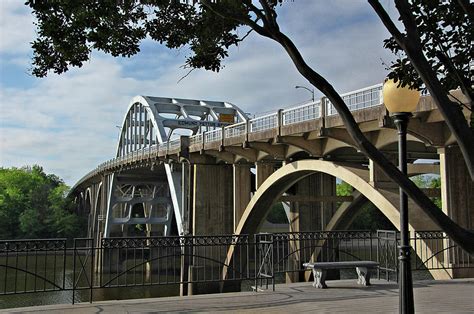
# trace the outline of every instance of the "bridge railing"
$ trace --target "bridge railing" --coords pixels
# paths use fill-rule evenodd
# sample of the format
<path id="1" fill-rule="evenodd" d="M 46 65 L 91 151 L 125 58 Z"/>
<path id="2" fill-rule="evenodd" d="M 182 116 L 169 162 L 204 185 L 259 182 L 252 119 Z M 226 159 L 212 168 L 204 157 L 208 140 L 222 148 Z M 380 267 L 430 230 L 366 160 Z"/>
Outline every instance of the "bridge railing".
<path id="1" fill-rule="evenodd" d="M 383 104 L 382 89 L 382 84 L 378 84 L 361 89 L 340 95 L 351 112 L 358 110 L 377 106 Z M 326 112 L 327 116 L 337 115 L 337 111 L 330 101 L 325 98 Z"/>
<path id="2" fill-rule="evenodd" d="M 203 139 L 203 135 L 204 134 L 200 133 L 192 136 L 190 136 L 190 145 L 201 144 L 202 144 Z"/>
<path id="3" fill-rule="evenodd" d="M 250 119 L 246 122 L 242 122 L 199 134 L 190 136 L 190 144 L 193 145 L 215 142 L 244 135 L 248 133 L 256 133 L 274 129 L 280 126 L 280 123 L 284 126 L 312 120 L 324 117 L 338 115 L 332 103 L 324 96 L 321 100 L 285 109 L 272 113 Z M 129 153 L 125 156 L 114 158 L 101 164 L 95 169 L 88 173 L 80 182 L 94 176 L 103 171 L 116 166 L 124 162 L 130 162 L 141 156 L 141 158 L 148 157 L 155 154 L 165 154 L 170 150 L 179 149 L 180 144 L 179 140 L 174 140 L 169 143 L 165 142 L 148 148 L 144 148 Z M 340 95 L 343 99 L 350 111 L 355 111 L 377 106 L 383 104 L 382 89 L 382 84 L 378 84 Z"/>
<path id="4" fill-rule="evenodd" d="M 181 144 L 181 140 L 179 139 L 174 139 L 176 140 L 172 140 L 168 142 L 168 150 L 175 150 L 180 148 Z"/>
<path id="5" fill-rule="evenodd" d="M 240 136 L 245 134 L 247 129 L 247 124 L 246 122 L 242 122 L 233 125 L 227 126 L 224 129 L 224 137 L 227 138 L 232 138 Z"/>
<path id="6" fill-rule="evenodd" d="M 272 129 L 278 127 L 278 112 L 276 112 L 252 119 L 249 121 L 250 129 L 250 133 L 255 133 L 264 131 Z"/>
<path id="7" fill-rule="evenodd" d="M 282 121 L 283 125 L 289 125 L 319 118 L 322 116 L 320 111 L 321 107 L 321 101 L 316 101 L 318 102 L 314 102 L 307 104 L 302 105 L 295 107 L 282 110 Z"/>
<path id="8" fill-rule="evenodd" d="M 222 140 L 222 129 L 216 129 L 204 133 L 204 139 L 205 143 L 220 141 Z"/>

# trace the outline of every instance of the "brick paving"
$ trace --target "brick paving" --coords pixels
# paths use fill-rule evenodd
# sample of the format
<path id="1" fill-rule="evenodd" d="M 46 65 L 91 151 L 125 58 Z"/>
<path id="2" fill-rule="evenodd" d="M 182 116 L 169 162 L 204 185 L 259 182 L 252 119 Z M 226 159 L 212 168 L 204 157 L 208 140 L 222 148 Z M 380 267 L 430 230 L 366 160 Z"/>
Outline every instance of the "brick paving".
<path id="1" fill-rule="evenodd" d="M 0 313 L 130 313 L 151 313 L 155 312 L 178 313 L 198 312 L 203 313 L 215 312 L 238 313 L 326 313 L 398 313 L 398 289 L 396 283 L 374 280 L 371 287 L 362 287 L 357 285 L 354 280 L 342 280 L 340 281 L 327 281 L 329 288 L 324 290 L 313 288 L 310 283 L 281 284 L 276 286 L 276 291 L 228 293 L 224 294 L 202 295 L 186 297 L 176 297 L 97 302 L 72 305 L 56 305 L 0 310 Z M 414 284 L 415 305 L 417 313 L 474 313 L 474 279 L 445 281 L 421 281 Z"/>

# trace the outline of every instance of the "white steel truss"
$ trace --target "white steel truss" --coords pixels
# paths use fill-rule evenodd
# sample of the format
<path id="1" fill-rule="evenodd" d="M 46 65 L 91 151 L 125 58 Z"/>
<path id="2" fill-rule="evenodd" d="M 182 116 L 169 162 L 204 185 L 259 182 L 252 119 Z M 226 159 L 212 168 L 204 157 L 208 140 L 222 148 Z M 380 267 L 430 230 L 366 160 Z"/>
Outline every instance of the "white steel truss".
<path id="1" fill-rule="evenodd" d="M 195 135 L 215 130 L 221 130 L 222 127 L 236 123 L 246 123 L 247 117 L 236 105 L 225 102 L 143 96 L 137 96 L 132 99 L 123 121 L 117 148 L 116 158 L 122 158 L 134 152 L 154 149 L 165 143 L 173 143 L 172 137 L 182 135 Z M 133 184 L 118 178 L 118 174 L 114 173 L 108 196 L 104 237 L 109 237 L 114 226 L 121 225 L 123 230 L 125 225 L 136 224 L 146 224 L 148 229 L 153 225 L 163 225 L 164 229 L 163 235 L 169 235 L 171 221 L 173 213 L 176 220 L 178 232 L 183 233 L 181 197 L 181 173 L 175 172 L 169 164 L 159 165 L 164 168 L 167 180 L 152 184 L 148 186 Z M 144 213 L 139 217 L 134 217 L 133 206 L 140 203 Z M 169 197 L 159 196 L 155 192 L 161 190 L 169 190 Z M 166 209 L 165 215 L 157 215 L 159 205 L 161 210 Z M 148 192 L 153 196 L 145 197 L 141 194 Z M 137 177 L 132 180 L 137 182 Z"/>

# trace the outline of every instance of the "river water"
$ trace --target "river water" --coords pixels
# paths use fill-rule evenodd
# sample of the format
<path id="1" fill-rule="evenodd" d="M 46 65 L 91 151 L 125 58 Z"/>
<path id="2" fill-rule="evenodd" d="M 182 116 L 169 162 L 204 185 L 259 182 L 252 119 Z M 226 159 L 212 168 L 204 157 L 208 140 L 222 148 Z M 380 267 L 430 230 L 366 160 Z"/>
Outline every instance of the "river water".
<path id="1" fill-rule="evenodd" d="M 54 289 L 54 286 L 48 282 L 39 278 L 44 277 L 62 287 L 71 289 L 73 285 L 74 274 L 72 257 L 68 255 L 65 261 L 61 258 L 55 259 L 43 259 L 41 256 L 37 257 L 30 257 L 27 262 L 24 256 L 15 257 L 14 259 L 10 257 L 7 265 L 5 257 L 0 257 L 0 265 L 6 265 L 9 267 L 0 267 L 0 309 L 31 306 L 38 305 L 61 304 L 72 303 L 73 297 L 73 290 L 52 291 L 23 293 L 22 292 L 30 290 L 49 290 Z M 94 301 L 112 300 L 172 296 L 179 295 L 179 284 L 167 284 L 165 285 L 93 289 L 92 296 Z M 89 302 L 90 298 L 90 289 L 75 290 L 74 297 L 76 303 L 83 302 Z M 38 277 L 16 269 L 26 269 L 28 272 L 38 274 L 40 277 Z M 15 290 L 21 294 L 15 294 L 1 295 L 6 292 L 14 292 Z M 76 277 L 80 267 L 76 263 Z M 82 282 L 81 286 L 88 286 Z"/>

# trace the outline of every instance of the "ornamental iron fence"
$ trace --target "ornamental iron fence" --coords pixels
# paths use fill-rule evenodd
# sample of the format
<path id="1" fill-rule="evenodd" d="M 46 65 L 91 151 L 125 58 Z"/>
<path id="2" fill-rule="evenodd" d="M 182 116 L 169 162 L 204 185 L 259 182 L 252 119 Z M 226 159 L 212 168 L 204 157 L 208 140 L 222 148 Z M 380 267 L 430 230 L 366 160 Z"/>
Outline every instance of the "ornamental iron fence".
<path id="1" fill-rule="evenodd" d="M 65 239 L 0 240 L 0 295 L 69 291 L 72 295 L 72 303 L 76 301 L 78 291 L 87 296 L 91 303 L 94 299 L 94 290 L 99 289 L 172 285 L 180 287 L 182 294 L 227 291 L 245 290 L 251 287 L 257 291 L 264 286 L 275 288 L 275 282 L 309 280 L 310 274 L 302 265 L 307 262 L 330 262 L 363 260 L 379 262 L 378 276 L 387 280 L 397 278 L 399 233 L 395 231 L 380 230 L 375 233 L 368 231 L 331 231 L 276 233 L 268 233 L 252 235 L 191 236 L 115 238 L 104 238 L 99 241 L 89 238 L 79 238 L 69 242 Z M 464 268 L 473 268 L 473 257 L 461 249 L 441 231 L 420 231 L 411 234 L 412 256 L 412 270 L 447 271 Z M 335 280 L 341 276 L 336 270 L 332 275 Z"/>

